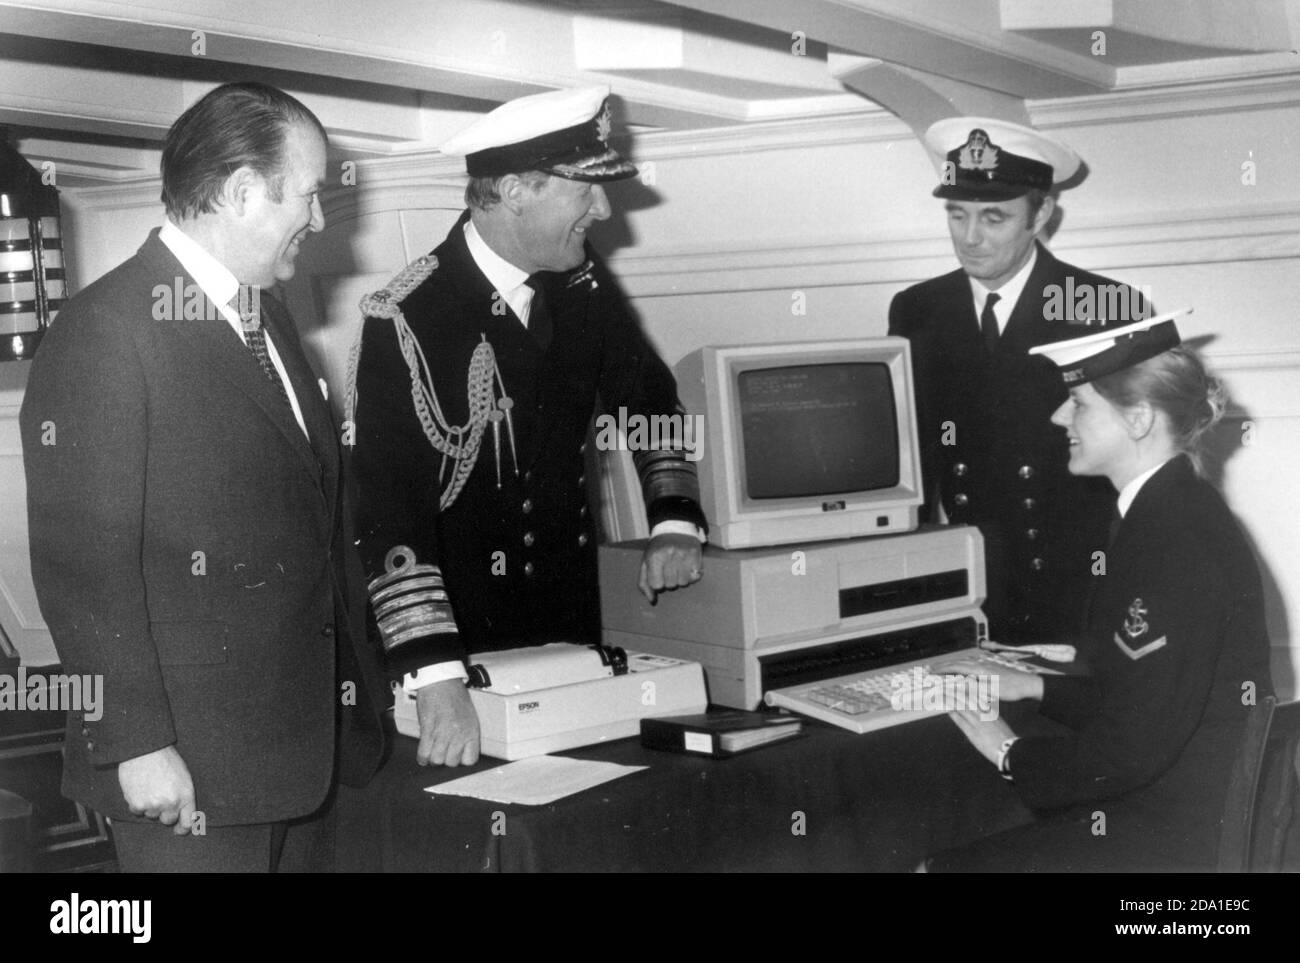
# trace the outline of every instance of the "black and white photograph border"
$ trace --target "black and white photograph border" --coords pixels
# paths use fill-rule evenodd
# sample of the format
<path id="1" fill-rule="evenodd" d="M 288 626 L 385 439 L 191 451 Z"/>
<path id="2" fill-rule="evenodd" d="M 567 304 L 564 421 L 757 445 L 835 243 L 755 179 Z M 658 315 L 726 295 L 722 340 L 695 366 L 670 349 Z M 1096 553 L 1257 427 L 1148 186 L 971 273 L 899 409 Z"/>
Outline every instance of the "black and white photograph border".
<path id="1" fill-rule="evenodd" d="M 471 542 L 494 576 L 547 565 L 533 538 L 577 538 L 600 573 L 599 604 L 579 590 L 531 609 L 539 622 L 568 610 L 604 620 L 600 639 L 538 634 L 531 642 L 581 641 L 701 666 L 699 689 L 673 704 L 683 716 L 712 706 L 751 711 L 801 645 L 852 664 L 851 643 L 869 634 L 932 637 L 961 621 L 970 642 L 1034 643 L 1058 611 L 1023 586 L 1056 565 L 1052 511 L 1013 487 L 1064 470 L 998 439 L 1053 366 L 1022 351 L 1002 368 L 981 305 L 1008 345 L 1022 329 L 1010 300 L 999 317 L 983 297 L 1006 281 L 1047 306 L 1040 315 L 1075 337 L 1189 305 L 1176 330 L 1222 386 L 1215 422 L 1196 438 L 1198 481 L 1167 489 L 1240 525 L 1240 543 L 1170 504 L 1141 513 L 1169 551 L 1128 555 L 1102 531 L 1082 579 L 1062 580 L 1052 603 L 1080 620 L 1107 578 L 1152 578 L 1124 595 L 1124 619 L 1090 634 L 1128 659 L 1132 697 L 1159 688 L 1159 577 L 1174 569 L 1218 583 L 1221 557 L 1189 563 L 1187 545 L 1230 547 L 1265 638 L 1238 681 L 1244 725 L 1221 754 L 1222 842 L 1210 868 L 1256 873 L 1300 870 L 1296 693 L 1300 667 L 1300 515 L 1287 504 L 1300 463 L 1300 336 L 1291 311 L 1300 293 L 1300 3 L 1185 0 L 1038 3 L 1027 0 L 438 0 L 287 0 L 274 4 L 157 0 L 144 4 L 51 0 L 0 4 L 0 232 L 0 673 L 0 871 L 116 873 L 109 818 L 60 789 L 66 739 L 93 743 L 97 717 L 64 732 L 72 679 L 100 680 L 108 723 L 143 707 L 113 704 L 113 657 L 60 652 L 58 632 L 84 616 L 46 613 L 83 574 L 42 584 L 42 551 L 28 530 L 34 476 L 128 502 L 121 470 L 96 480 L 33 473 L 32 450 L 75 447 L 77 396 L 132 377 L 143 387 L 137 418 L 166 398 L 149 371 L 100 371 L 70 346 L 62 374 L 92 371 L 83 382 L 35 387 L 41 347 L 72 345 L 56 335 L 63 309 L 86 328 L 99 316 L 75 309 L 174 212 L 161 201 L 169 131 L 190 106 L 224 83 L 268 84 L 304 104 L 328 140 L 287 268 L 262 280 L 270 343 L 295 337 L 301 348 L 256 358 L 290 384 L 299 455 L 331 416 L 342 457 L 321 491 L 379 473 L 365 458 L 366 357 L 372 330 L 395 328 L 358 307 L 420 265 L 393 303 L 410 305 L 399 395 L 407 406 L 422 362 L 429 390 L 422 446 L 467 415 L 466 368 L 442 381 L 443 339 L 417 343 L 439 316 L 419 292 L 455 291 L 468 164 L 563 128 L 601 150 L 535 161 L 590 202 L 576 240 L 595 260 L 512 266 L 575 274 L 523 309 L 503 291 L 490 313 L 546 333 L 538 358 L 560 356 L 577 299 L 617 313 L 640 363 L 681 379 L 684 359 L 716 346 L 788 346 L 792 365 L 815 343 L 839 344 L 909 340 L 900 472 L 915 462 L 908 524 L 969 524 L 979 544 L 928 554 L 851 552 L 853 500 L 825 499 L 844 518 L 805 539 L 726 549 L 717 516 L 747 518 L 752 505 L 721 507 L 744 470 L 742 450 L 740 400 L 683 407 L 626 378 L 600 382 L 605 413 L 574 456 L 582 522 L 518 521 L 522 543 Z M 385 720 L 387 750 L 372 779 L 330 777 L 328 826 L 312 828 L 306 866 L 356 872 L 907 872 L 954 848 L 1015 837 L 1064 784 L 1028 778 L 1043 750 L 1024 702 L 1060 690 L 1050 678 L 1027 697 L 1003 682 L 1000 719 L 958 719 L 965 707 L 935 704 L 925 719 L 861 734 L 807 718 L 799 736 L 729 760 L 643 750 L 631 729 L 611 729 L 548 751 L 629 769 L 558 803 L 477 800 L 426 791 L 467 771 L 431 762 L 412 695 L 408 736 Z M 525 492 L 533 388 L 499 341 L 489 403 L 466 471 Z M 237 640 L 176 632 L 178 601 L 123 575 L 103 584 L 134 585 L 170 662 L 152 665 L 175 700 L 195 670 L 244 656 Z M 392 536 L 421 592 L 441 593 L 473 654 L 478 631 L 457 610 L 454 550 Z M 1226 905 L 1198 919 L 1175 888 L 1109 886 L 1138 923 L 1234 922 Z M 961 600 L 874 622 L 862 586 L 877 567 L 902 589 Z M 369 626 L 365 643 L 392 656 L 422 623 L 433 660 L 445 664 L 451 632 L 411 617 Z M 662 537 L 661 524 L 685 526 L 682 572 L 609 547 Z M 1115 830 L 1127 787 L 1063 814 L 1093 840 Z M 573 687 L 614 668 L 585 649 L 582 658 L 527 664 Z M 1076 441 L 1071 466 L 1099 466 L 1078 413 L 1039 434 Z M 685 515 L 650 510 L 674 477 L 700 472 Z M 204 579 L 212 519 L 203 519 L 175 563 Z M 1101 765 L 1116 786 L 1145 785 L 1128 743 Z M 294 577 L 274 558 L 248 557 L 245 588 Z M 1034 190 L 1009 272 L 995 247 Z M 478 156 L 440 150 L 452 136 L 486 122 Z M 82 530 L 60 542 L 85 545 L 93 580 L 106 531 Z M 1106 872 L 1078 854 L 1019 871 Z M 440 509 L 488 512 L 471 479 Z M 537 95 L 530 121 L 486 118 L 499 105 Z M 341 714 L 368 686 L 340 662 Z M 545 95 L 600 87 L 596 112 Z M 381 575 L 387 550 L 354 568 L 359 592 Z M 110 339 L 90 345 L 106 368 L 134 355 Z M 940 121 L 963 130 L 941 153 L 925 137 Z M 998 390 L 964 381 L 967 361 L 1004 379 Z M 99 793 L 115 773 L 102 765 L 73 779 Z M 473 603 L 495 618 L 516 604 L 488 596 Z M 567 777 L 538 768 L 524 796 Z M 196 377 L 193 405 L 225 405 Z M 685 434 L 689 452 L 665 465 L 660 455 Z M 1074 384 L 1067 405 L 1107 394 Z M 1145 453 L 1151 425 L 1125 422 Z M 140 358 L 179 358 L 164 344 L 143 348 Z M 1180 871 L 1153 858 L 1121 870 Z M 206 480 L 257 492 L 253 477 Z M 1151 726 L 1137 710 L 1105 723 Z M 486 741 L 488 696 L 473 692 Z M 1189 894 L 1232 901 L 1231 885 Z M 942 596 L 952 569 L 965 579 L 956 595 Z M 471 221 L 498 255 L 492 223 Z M 979 498 L 1027 513 L 1012 522 Z M 121 444 L 136 444 L 145 429 L 125 424 Z M 63 419 L 23 408 L 57 402 Z M 203 826 L 203 775 L 191 815 Z M 1006 479 L 981 464 L 1005 457 Z M 648 680 L 629 699 L 657 698 Z M 610 404 L 614 384 L 636 401 Z M 970 315 L 963 335 L 941 326 Z M 1001 851 L 988 865 L 1018 871 Z"/>

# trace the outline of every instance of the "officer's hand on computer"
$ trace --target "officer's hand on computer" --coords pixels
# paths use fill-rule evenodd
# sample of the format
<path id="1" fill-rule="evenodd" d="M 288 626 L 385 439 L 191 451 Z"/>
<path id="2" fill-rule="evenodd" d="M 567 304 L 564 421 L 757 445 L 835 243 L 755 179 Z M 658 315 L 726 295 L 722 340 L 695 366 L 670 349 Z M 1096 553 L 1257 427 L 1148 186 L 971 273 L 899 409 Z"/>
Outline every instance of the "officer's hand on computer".
<path id="1" fill-rule="evenodd" d="M 421 765 L 472 765 L 478 761 L 480 748 L 480 733 L 478 717 L 464 682 L 459 677 L 429 684 L 419 689 L 416 696 L 420 735 L 416 761 Z"/>
<path id="2" fill-rule="evenodd" d="M 652 537 L 646 545 L 640 570 L 639 589 L 649 602 L 654 602 L 658 592 L 684 587 L 700 580 L 702 576 L 702 554 L 700 541 L 696 536 L 674 533 L 664 533 Z"/>

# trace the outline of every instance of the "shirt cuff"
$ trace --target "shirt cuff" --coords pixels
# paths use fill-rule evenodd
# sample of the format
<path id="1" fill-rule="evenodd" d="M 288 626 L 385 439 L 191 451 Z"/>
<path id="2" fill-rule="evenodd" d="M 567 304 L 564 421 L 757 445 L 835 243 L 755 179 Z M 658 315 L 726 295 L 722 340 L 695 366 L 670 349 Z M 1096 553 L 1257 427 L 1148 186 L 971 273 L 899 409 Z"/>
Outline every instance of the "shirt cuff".
<path id="1" fill-rule="evenodd" d="M 414 696 L 416 691 L 431 684 L 452 679 L 468 680 L 468 675 L 463 663 L 459 661 L 451 661 L 424 667 L 414 672 L 405 674 L 403 678 L 403 690 L 409 696 Z"/>
<path id="2" fill-rule="evenodd" d="M 691 522 L 679 520 L 667 520 L 658 523 L 651 529 L 649 537 L 653 538 L 663 534 L 680 534 L 695 537 L 702 544 L 707 544 L 707 535 L 703 530 Z"/>

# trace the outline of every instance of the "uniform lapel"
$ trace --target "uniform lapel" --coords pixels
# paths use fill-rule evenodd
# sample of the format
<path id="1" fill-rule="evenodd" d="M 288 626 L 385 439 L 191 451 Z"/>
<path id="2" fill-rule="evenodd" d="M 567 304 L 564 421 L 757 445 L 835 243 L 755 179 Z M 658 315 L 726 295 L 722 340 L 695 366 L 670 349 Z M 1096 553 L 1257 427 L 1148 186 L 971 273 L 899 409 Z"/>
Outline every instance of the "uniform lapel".
<path id="1" fill-rule="evenodd" d="M 985 353 L 977 315 L 974 306 L 974 298 L 969 278 L 962 272 L 957 272 L 956 279 L 948 295 L 950 318 L 949 331 L 943 333 L 943 342 L 956 357 L 961 359 L 964 365 L 974 359 L 983 358 Z"/>
<path id="2" fill-rule="evenodd" d="M 536 376 L 536 389 L 538 398 L 545 410 L 558 413 L 567 407 L 566 397 L 573 389 L 562 380 L 561 373 L 565 368 L 556 361 L 576 346 L 585 343 L 588 312 L 593 290 L 590 283 L 581 281 L 570 286 L 578 271 L 561 274 L 548 274 L 546 287 L 553 328 L 551 344 L 543 358 Z M 561 427 L 562 419 L 553 417 L 539 420 L 536 435 L 536 442 L 528 459 L 529 464 L 544 451 L 548 450 L 550 434 Z"/>
<path id="3" fill-rule="evenodd" d="M 1023 355 L 1031 347 L 1054 339 L 1048 329 L 1053 323 L 1045 319 L 1043 307 L 1046 287 L 1055 282 L 1060 272 L 1059 263 L 1046 249 L 1038 245 L 1036 262 L 1016 304 L 998 341 L 998 353 L 1009 352 L 1016 355 Z"/>
<path id="4" fill-rule="evenodd" d="M 328 496 L 332 513 L 338 487 L 339 465 L 334 422 L 314 374 L 302 351 L 296 329 L 286 309 L 275 298 L 264 294 L 261 299 L 263 319 L 283 363 L 308 431 L 310 445 L 300 444 L 295 446 L 310 457 L 309 467 L 316 471 Z M 300 443 L 306 441 L 290 410 L 289 417 L 295 441 Z"/>
<path id="5" fill-rule="evenodd" d="M 492 346 L 506 395 L 515 402 L 512 414 L 518 466 L 521 471 L 531 464 L 537 450 L 536 409 L 543 353 L 532 335 L 479 268 L 470 253 L 464 235 L 463 226 L 468 217 L 467 211 L 453 228 L 445 252 L 448 262 L 446 269 L 460 306 L 451 316 L 469 319 L 478 334 L 485 334 Z M 453 411 L 465 404 L 463 395 L 467 370 L 451 372 L 450 387 L 462 395 Z M 506 429 L 502 428 L 502 446 L 507 444 Z M 508 463 L 503 447 L 503 464 Z M 441 306 L 433 305 L 432 310 L 439 311 Z M 485 438 L 485 448 L 492 440 Z"/>

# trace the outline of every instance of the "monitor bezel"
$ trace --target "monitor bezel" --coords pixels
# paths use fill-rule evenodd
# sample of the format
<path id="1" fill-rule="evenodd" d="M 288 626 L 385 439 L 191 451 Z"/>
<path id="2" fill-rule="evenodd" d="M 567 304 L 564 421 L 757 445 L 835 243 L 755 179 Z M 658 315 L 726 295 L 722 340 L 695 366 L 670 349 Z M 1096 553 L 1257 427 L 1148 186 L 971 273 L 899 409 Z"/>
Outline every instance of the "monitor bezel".
<path id="1" fill-rule="evenodd" d="M 704 451 L 699 462 L 703 507 L 712 527 L 710 540 L 725 547 L 753 547 L 907 531 L 916 527 L 916 515 L 924 500 L 909 341 L 903 338 L 887 336 L 878 338 L 788 342 L 760 345 L 706 346 L 687 356 L 678 367 L 687 375 L 695 368 L 702 383 L 692 387 L 704 397 L 703 415 L 718 426 L 705 432 L 706 445 L 721 446 L 721 451 Z M 739 399 L 739 375 L 747 370 L 849 362 L 886 363 L 894 392 L 894 427 L 899 443 L 899 482 L 895 486 L 829 495 L 753 500 L 746 495 Z"/>

